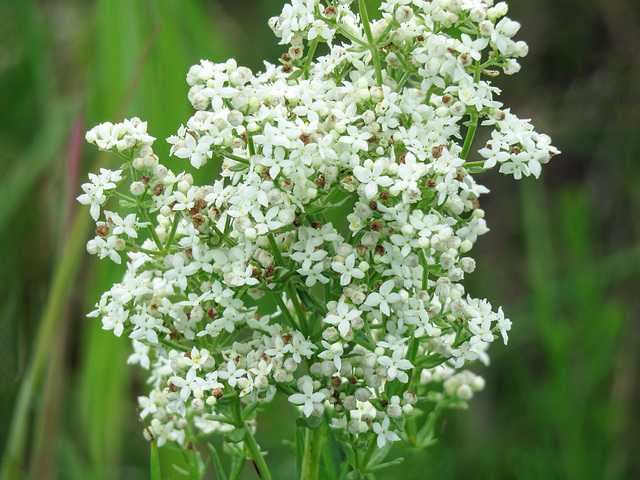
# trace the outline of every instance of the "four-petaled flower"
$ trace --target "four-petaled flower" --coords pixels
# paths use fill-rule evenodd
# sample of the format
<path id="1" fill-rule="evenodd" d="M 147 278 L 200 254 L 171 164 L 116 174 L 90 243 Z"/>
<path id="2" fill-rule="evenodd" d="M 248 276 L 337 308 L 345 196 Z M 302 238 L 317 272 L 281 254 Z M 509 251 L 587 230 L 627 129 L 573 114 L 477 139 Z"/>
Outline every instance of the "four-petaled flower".
<path id="1" fill-rule="evenodd" d="M 325 395 L 319 391 L 314 393 L 312 381 L 303 382 L 302 389 L 302 393 L 297 393 L 289 396 L 288 399 L 291 403 L 298 405 L 303 405 L 302 411 L 308 418 L 314 410 L 317 404 L 325 400 Z"/>

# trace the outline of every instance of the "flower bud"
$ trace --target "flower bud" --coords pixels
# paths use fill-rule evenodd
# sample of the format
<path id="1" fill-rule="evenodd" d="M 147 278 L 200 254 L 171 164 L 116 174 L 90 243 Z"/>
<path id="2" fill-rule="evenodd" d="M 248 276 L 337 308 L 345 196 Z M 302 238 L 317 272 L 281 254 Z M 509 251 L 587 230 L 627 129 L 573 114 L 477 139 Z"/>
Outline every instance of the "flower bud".
<path id="1" fill-rule="evenodd" d="M 483 390 L 485 387 L 485 379 L 479 376 L 475 376 L 471 384 L 471 387 L 474 392 Z"/>
<path id="2" fill-rule="evenodd" d="M 473 392 L 471 388 L 468 384 L 463 384 L 458 387 L 455 393 L 456 396 L 462 400 L 468 401 L 469 400 L 473 397 Z"/>
<path id="3" fill-rule="evenodd" d="M 360 431 L 360 421 L 355 419 L 353 419 L 349 421 L 348 425 L 348 429 L 351 434 L 356 435 L 361 432 Z"/>
<path id="4" fill-rule="evenodd" d="M 350 395 L 345 397 L 342 403 L 344 408 L 347 410 L 355 410 L 357 406 L 356 403 L 356 399 L 354 396 Z"/>
<path id="5" fill-rule="evenodd" d="M 358 401 L 363 402 L 367 401 L 371 398 L 371 394 L 372 395 L 370 390 L 366 388 L 359 388 L 355 393 L 355 397 Z"/>
<path id="6" fill-rule="evenodd" d="M 285 369 L 290 372 L 294 372 L 298 367 L 298 363 L 292 358 L 288 358 L 284 361 L 284 365 L 283 363 Z"/>
<path id="7" fill-rule="evenodd" d="M 402 408 L 397 404 L 389 404 L 387 408 L 387 414 L 392 418 L 400 418 L 402 415 Z"/>
<path id="8" fill-rule="evenodd" d="M 477 5 L 473 7 L 472 7 L 469 12 L 469 18 L 473 21 L 477 23 L 479 23 L 486 19 L 487 14 L 486 13 L 485 6 L 481 5 Z"/>

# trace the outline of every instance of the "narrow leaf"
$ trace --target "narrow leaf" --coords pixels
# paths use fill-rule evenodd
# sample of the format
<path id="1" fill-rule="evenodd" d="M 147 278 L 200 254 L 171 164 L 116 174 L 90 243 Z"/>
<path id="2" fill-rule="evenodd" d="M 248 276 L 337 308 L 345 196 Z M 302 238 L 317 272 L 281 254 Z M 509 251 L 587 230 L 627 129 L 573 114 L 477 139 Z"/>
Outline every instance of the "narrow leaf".
<path id="1" fill-rule="evenodd" d="M 151 480 L 162 480 L 161 473 L 159 455 L 158 448 L 157 444 L 155 440 L 151 440 L 150 445 L 151 443 Z"/>
<path id="2" fill-rule="evenodd" d="M 213 445 L 208 444 L 208 446 L 212 452 L 213 458 L 214 467 L 219 480 L 227 480 L 228 478 L 225 472 L 221 461 L 217 451 Z"/>

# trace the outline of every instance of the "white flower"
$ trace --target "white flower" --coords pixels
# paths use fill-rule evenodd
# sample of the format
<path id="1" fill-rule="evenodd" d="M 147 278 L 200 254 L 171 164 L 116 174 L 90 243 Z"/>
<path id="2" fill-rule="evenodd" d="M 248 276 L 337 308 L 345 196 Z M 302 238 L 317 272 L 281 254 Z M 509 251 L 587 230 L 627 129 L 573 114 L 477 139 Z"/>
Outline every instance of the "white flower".
<path id="1" fill-rule="evenodd" d="M 402 358 L 404 349 L 400 347 L 401 348 L 395 348 L 391 357 L 385 356 L 378 357 L 378 363 L 388 368 L 387 373 L 387 377 L 391 380 L 397 379 L 403 383 L 408 383 L 408 376 L 404 371 L 414 367 L 410 361 Z"/>
<path id="2" fill-rule="evenodd" d="M 377 422 L 373 424 L 373 429 L 377 436 L 377 444 L 378 448 L 382 448 L 389 442 L 393 442 L 401 440 L 399 436 L 396 433 L 389 430 L 390 422 L 389 418 L 386 414 L 381 422 Z"/>
<path id="3" fill-rule="evenodd" d="M 384 168 L 384 162 L 377 160 L 373 164 L 373 168 L 369 169 L 365 167 L 359 167 L 361 166 L 354 167 L 353 173 L 359 182 L 364 185 L 364 192 L 367 199 L 372 199 L 378 192 L 378 187 L 386 187 L 391 185 L 394 183 L 392 179 L 386 175 L 382 175 Z"/>
<path id="4" fill-rule="evenodd" d="M 340 371 L 342 364 L 341 360 L 341 356 L 344 352 L 342 343 L 338 342 L 331 344 L 323 340 L 321 342 L 325 350 L 318 355 L 318 357 L 324 360 L 334 361 L 333 362 L 337 370 Z"/>
<path id="5" fill-rule="evenodd" d="M 497 313 L 497 324 L 502 336 L 505 346 L 508 341 L 508 333 L 511 329 L 512 323 L 508 318 L 505 318 L 504 313 L 500 306 Z"/>
<path id="6" fill-rule="evenodd" d="M 288 400 L 295 405 L 303 405 L 302 412 L 308 417 L 310 416 L 317 404 L 322 403 L 325 399 L 325 395 L 319 391 L 314 393 L 312 381 L 302 383 L 302 393 L 293 394 L 288 397 Z"/>
<path id="7" fill-rule="evenodd" d="M 191 262 L 185 265 L 185 259 L 186 257 L 180 254 L 175 254 L 173 257 L 173 268 L 164 272 L 164 278 L 170 281 L 175 280 L 179 287 L 184 291 L 187 287 L 187 277 L 192 275 L 199 270 L 198 262 Z"/>
<path id="8" fill-rule="evenodd" d="M 345 302 L 345 298 L 341 297 L 336 309 L 336 313 L 328 313 L 324 320 L 326 324 L 336 325 L 340 333 L 343 337 L 347 335 L 351 327 L 351 321 L 359 317 L 362 312 L 356 308 L 352 308 Z"/>
<path id="9" fill-rule="evenodd" d="M 188 158 L 190 162 L 195 168 L 199 168 L 206 163 L 212 156 L 211 146 L 214 142 L 214 138 L 210 136 L 204 136 L 197 139 L 195 132 L 189 131 L 184 135 L 184 143 L 182 147 L 176 149 L 173 153 L 176 156 L 180 158 Z"/>
<path id="10" fill-rule="evenodd" d="M 301 268 L 297 270 L 301 275 L 306 276 L 305 285 L 308 287 L 312 287 L 318 282 L 325 284 L 329 282 L 329 278 L 321 274 L 324 270 L 324 265 L 321 263 L 317 263 L 310 269 Z"/>
<path id="11" fill-rule="evenodd" d="M 351 254 L 345 259 L 344 263 L 336 262 L 333 261 L 331 265 L 334 271 L 341 274 L 340 280 L 340 284 L 343 286 L 348 285 L 352 280 L 352 278 L 361 279 L 365 277 L 365 273 L 355 266 L 355 262 L 356 258 L 355 254 Z"/>
<path id="12" fill-rule="evenodd" d="M 77 198 L 78 202 L 84 205 L 90 205 L 90 214 L 95 221 L 99 218 L 100 210 L 100 206 L 104 204 L 107 198 L 105 193 L 116 188 L 117 184 L 121 179 L 122 170 L 112 171 L 101 167 L 99 176 L 89 172 L 90 183 L 83 184 L 82 188 L 85 193 Z"/>
<path id="13" fill-rule="evenodd" d="M 313 22 L 313 23 L 309 31 L 307 38 L 310 41 L 318 37 L 320 37 L 330 44 L 334 34 L 333 30 L 329 28 L 325 22 L 321 20 L 317 20 Z"/>
<path id="14" fill-rule="evenodd" d="M 394 285 L 394 280 L 388 280 L 381 285 L 379 291 L 370 293 L 364 303 L 370 307 L 379 307 L 382 312 L 386 315 L 391 315 L 390 305 L 400 301 L 402 297 L 398 293 L 392 292 Z"/>

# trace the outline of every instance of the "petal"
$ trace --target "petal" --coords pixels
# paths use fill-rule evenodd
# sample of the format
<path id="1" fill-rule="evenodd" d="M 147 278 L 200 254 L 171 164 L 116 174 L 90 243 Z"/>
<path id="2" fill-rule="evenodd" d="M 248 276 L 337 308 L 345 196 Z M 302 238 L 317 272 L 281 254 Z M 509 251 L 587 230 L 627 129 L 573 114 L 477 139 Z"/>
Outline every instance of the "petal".
<path id="1" fill-rule="evenodd" d="M 298 405 L 304 404 L 308 398 L 304 395 L 299 393 L 296 394 L 292 394 L 292 395 L 288 397 L 289 402 Z"/>
<path id="2" fill-rule="evenodd" d="M 303 409 L 303 413 L 308 417 L 310 416 L 313 411 L 314 407 L 313 403 L 309 400 L 304 405 Z"/>
<path id="3" fill-rule="evenodd" d="M 320 392 L 317 392 L 312 395 L 311 396 L 310 398 L 313 403 L 319 403 L 324 401 L 325 400 L 325 396 L 324 394 Z"/>
<path id="4" fill-rule="evenodd" d="M 341 321 L 338 326 L 338 329 L 340 333 L 343 337 L 345 337 L 349 331 L 350 327 L 350 325 L 348 321 Z"/>
<path id="5" fill-rule="evenodd" d="M 371 199 L 376 195 L 378 191 L 378 187 L 377 183 L 373 182 L 371 182 L 366 184 L 364 191 L 365 195 L 366 195 L 367 199 Z"/>

